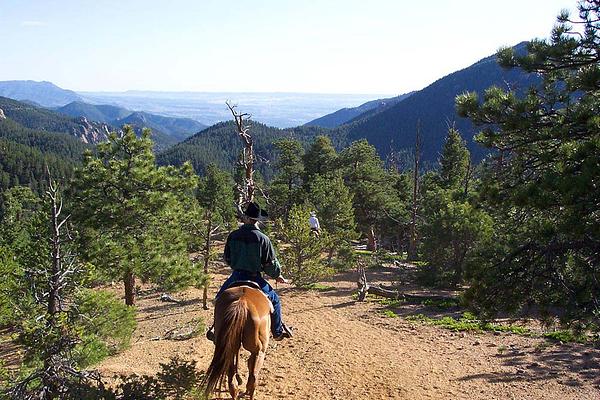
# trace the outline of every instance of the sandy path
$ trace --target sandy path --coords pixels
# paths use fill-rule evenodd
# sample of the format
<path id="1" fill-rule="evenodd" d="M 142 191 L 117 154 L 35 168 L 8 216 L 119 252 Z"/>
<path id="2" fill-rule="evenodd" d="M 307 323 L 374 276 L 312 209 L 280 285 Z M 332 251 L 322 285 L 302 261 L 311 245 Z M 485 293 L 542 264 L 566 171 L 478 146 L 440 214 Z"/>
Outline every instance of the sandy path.
<path id="1" fill-rule="evenodd" d="M 258 399 L 478 399 L 600 399 L 600 350 L 578 345 L 549 345 L 543 340 L 508 334 L 463 334 L 408 322 L 401 318 L 384 317 L 378 311 L 382 306 L 370 303 L 355 303 L 351 296 L 354 285 L 352 275 L 338 277 L 333 284 L 336 290 L 321 293 L 286 289 L 280 290 L 284 308 L 284 319 L 297 330 L 294 339 L 272 344 L 259 380 Z M 176 355 L 197 360 L 200 368 L 206 368 L 212 355 L 212 344 L 201 337 L 185 341 L 149 340 L 196 316 L 203 316 L 209 320 L 211 311 L 203 311 L 197 302 L 182 306 L 158 302 L 158 295 L 144 296 L 139 303 L 140 323 L 135 342 L 129 350 L 104 362 L 100 368 L 107 377 L 115 373 L 155 373 L 159 362 L 167 362 L 170 357 Z M 193 298 L 199 293 L 191 290 L 186 296 Z M 221 273 L 216 281 L 224 279 Z"/>

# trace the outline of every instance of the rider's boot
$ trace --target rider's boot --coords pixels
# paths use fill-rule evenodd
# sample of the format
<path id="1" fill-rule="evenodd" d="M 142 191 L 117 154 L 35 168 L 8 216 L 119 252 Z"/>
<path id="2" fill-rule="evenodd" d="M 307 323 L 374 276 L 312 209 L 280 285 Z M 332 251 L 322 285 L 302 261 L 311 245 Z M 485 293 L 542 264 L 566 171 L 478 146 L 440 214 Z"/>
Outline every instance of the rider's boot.
<path id="1" fill-rule="evenodd" d="M 214 342 L 215 337 L 214 330 L 214 325 L 212 325 L 208 330 L 206 333 L 206 338 L 211 341 Z"/>
<path id="2" fill-rule="evenodd" d="M 279 335 L 272 338 L 276 341 L 280 341 L 284 339 L 285 338 L 292 338 L 293 336 L 292 328 L 287 326 L 285 323 L 282 323 L 282 333 Z"/>

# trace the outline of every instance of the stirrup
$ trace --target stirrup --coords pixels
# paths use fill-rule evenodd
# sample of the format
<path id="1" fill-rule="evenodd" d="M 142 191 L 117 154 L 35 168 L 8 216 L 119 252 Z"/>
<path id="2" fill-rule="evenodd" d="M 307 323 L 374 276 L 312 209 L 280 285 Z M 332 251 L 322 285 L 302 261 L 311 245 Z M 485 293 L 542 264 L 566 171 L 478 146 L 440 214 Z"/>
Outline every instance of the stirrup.
<path id="1" fill-rule="evenodd" d="M 272 338 L 276 341 L 280 341 L 284 339 L 285 338 L 292 338 L 293 336 L 292 328 L 284 324 L 282 324 L 282 328 L 283 328 L 282 332 L 279 336 L 275 336 Z"/>
<path id="2" fill-rule="evenodd" d="M 206 338 L 210 341 L 214 342 L 215 341 L 214 326 L 211 326 L 207 332 L 206 333 Z"/>

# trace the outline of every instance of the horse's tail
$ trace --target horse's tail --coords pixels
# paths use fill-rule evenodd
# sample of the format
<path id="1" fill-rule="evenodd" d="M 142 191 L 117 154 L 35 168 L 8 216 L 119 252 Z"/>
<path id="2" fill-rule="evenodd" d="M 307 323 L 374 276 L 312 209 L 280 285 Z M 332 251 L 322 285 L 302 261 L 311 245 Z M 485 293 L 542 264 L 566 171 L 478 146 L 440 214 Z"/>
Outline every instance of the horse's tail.
<path id="1" fill-rule="evenodd" d="M 206 385 L 205 391 L 208 396 L 213 392 L 221 379 L 235 363 L 241 346 L 244 327 L 247 319 L 247 309 L 245 299 L 239 298 L 231 303 L 224 311 L 222 318 L 222 328 L 219 333 L 215 338 L 215 348 L 212 361 L 206 373 L 205 383 Z"/>

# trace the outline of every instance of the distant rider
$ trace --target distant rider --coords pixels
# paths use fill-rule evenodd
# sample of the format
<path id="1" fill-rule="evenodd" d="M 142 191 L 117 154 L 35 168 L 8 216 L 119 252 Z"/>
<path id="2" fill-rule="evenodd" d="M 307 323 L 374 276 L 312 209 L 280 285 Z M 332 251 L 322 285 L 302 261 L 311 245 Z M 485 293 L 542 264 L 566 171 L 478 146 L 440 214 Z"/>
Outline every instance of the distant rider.
<path id="1" fill-rule="evenodd" d="M 311 229 L 311 233 L 314 233 L 317 238 L 320 234 L 320 224 L 315 211 L 310 212 L 309 224 Z"/>
<path id="2" fill-rule="evenodd" d="M 225 262 L 233 269 L 231 276 L 226 280 L 218 292 L 216 298 L 233 283 L 239 281 L 252 281 L 257 283 L 273 304 L 274 311 L 271 317 L 271 326 L 274 339 L 279 340 L 292 337 L 292 331 L 282 322 L 280 298 L 271 286 L 262 276 L 261 272 L 264 272 L 279 283 L 289 283 L 281 274 L 281 266 L 276 257 L 275 250 L 269 238 L 259 230 L 257 224 L 260 218 L 265 218 L 269 215 L 257 204 L 251 201 L 247 207 L 242 217 L 243 225 L 236 230 L 230 233 L 225 244 L 224 257 Z M 212 326 L 207 333 L 207 338 L 214 341 L 214 331 Z"/>

